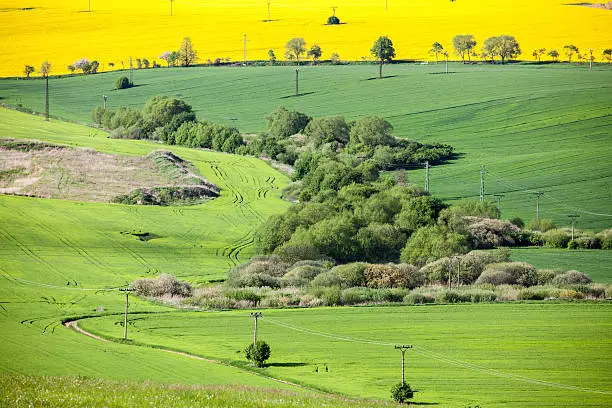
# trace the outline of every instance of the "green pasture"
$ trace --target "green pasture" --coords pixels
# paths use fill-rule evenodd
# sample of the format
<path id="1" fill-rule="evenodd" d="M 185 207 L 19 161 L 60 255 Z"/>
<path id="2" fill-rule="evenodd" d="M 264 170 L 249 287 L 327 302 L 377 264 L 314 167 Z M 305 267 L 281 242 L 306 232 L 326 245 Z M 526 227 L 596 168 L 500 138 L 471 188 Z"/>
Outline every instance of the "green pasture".
<path id="1" fill-rule="evenodd" d="M 181 97 L 194 106 L 199 118 L 227 124 L 235 123 L 243 132 L 258 132 L 266 129 L 265 115 L 280 105 L 306 112 L 314 116 L 344 115 L 348 120 L 372 114 L 383 116 L 393 124 L 397 136 L 428 142 L 444 142 L 455 146 L 458 155 L 452 164 L 431 169 L 431 192 L 449 201 L 461 197 L 478 197 L 480 185 L 480 166 L 485 164 L 487 173 L 485 179 L 487 199 L 495 201 L 493 194 L 502 194 L 502 216 L 508 219 L 518 215 L 527 221 L 535 217 L 536 191 L 542 191 L 541 217 L 553 219 L 560 227 L 568 225 L 568 214 L 579 214 L 577 228 L 594 229 L 610 228 L 612 218 L 610 184 L 612 173 L 609 158 L 612 152 L 612 69 L 604 64 L 595 66 L 591 73 L 585 65 L 484 65 L 472 66 L 451 64 L 451 74 L 442 74 L 443 65 L 398 64 L 384 67 L 385 80 L 374 80 L 378 69 L 374 66 L 305 66 L 300 68 L 300 97 L 293 96 L 295 72 L 293 67 L 205 67 L 139 70 L 134 73 L 136 87 L 118 92 L 112 89 L 118 73 L 51 79 L 51 113 L 73 121 L 91 122 L 90 113 L 93 108 L 102 104 L 102 95 L 108 95 L 110 108 L 125 106 L 141 107 L 152 95 L 163 94 Z M 0 80 L 0 98 L 6 104 L 21 104 L 40 112 L 44 109 L 44 83 L 40 80 L 8 80 Z M 424 185 L 423 169 L 409 171 L 409 181 Z"/>
<path id="2" fill-rule="evenodd" d="M 444 407 L 479 406 L 483 407 L 606 406 L 612 403 L 610 321 L 612 309 L 609 304 L 501 304 L 303 309 L 299 310 L 265 310 L 259 325 L 258 338 L 266 340 L 272 346 L 272 353 L 266 373 L 344 395 L 388 399 L 390 386 L 401 379 L 401 353 L 393 345 L 404 343 L 415 347 L 406 354 L 406 379 L 419 392 L 414 400 L 422 404 L 434 404 Z M 231 312 L 181 312 L 134 316 L 129 324 L 133 340 L 146 344 L 175 348 L 199 355 L 241 362 L 243 349 L 252 339 L 253 322 L 247 311 Z M 82 320 L 81 327 L 104 336 L 120 338 L 122 315 Z"/>
<path id="3" fill-rule="evenodd" d="M 586 273 L 594 282 L 603 283 L 612 283 L 612 251 L 606 250 L 590 250 L 578 249 L 574 250 L 533 247 L 528 247 L 524 248 L 511 248 L 511 259 L 514 261 L 520 261 L 527 262 L 540 269 L 559 269 L 565 271 L 574 269 Z"/>

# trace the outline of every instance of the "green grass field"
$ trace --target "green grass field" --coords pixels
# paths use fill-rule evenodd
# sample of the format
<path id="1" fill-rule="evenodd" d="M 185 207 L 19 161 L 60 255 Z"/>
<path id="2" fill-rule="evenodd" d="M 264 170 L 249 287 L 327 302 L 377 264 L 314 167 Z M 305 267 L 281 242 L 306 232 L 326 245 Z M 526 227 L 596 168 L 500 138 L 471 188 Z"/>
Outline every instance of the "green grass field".
<path id="1" fill-rule="evenodd" d="M 489 304 L 456 306 L 331 308 L 296 310 L 267 310 L 260 321 L 258 338 L 265 339 L 272 347 L 270 366 L 263 371 L 275 376 L 346 395 L 386 399 L 391 386 L 401 378 L 401 354 L 392 347 L 396 344 L 409 344 L 415 347 L 406 354 L 406 380 L 419 391 L 414 401 L 448 407 L 463 407 L 478 404 L 482 407 L 521 406 L 605 406 L 612 403 L 612 388 L 608 380 L 612 373 L 610 347 L 610 304 L 577 304 Z M 129 326 L 135 341 L 147 344 L 177 348 L 199 355 L 232 361 L 244 358 L 240 352 L 252 339 L 252 322 L 247 311 L 234 312 L 182 312 L 135 316 Z M 95 333 L 117 338 L 121 336 L 122 315 L 83 320 L 80 326 Z"/>
<path id="2" fill-rule="evenodd" d="M 505 218 L 519 216 L 527 221 L 535 217 L 536 200 L 534 192 L 543 191 L 540 216 L 553 219 L 560 227 L 568 224 L 567 214 L 580 214 L 577 228 L 594 229 L 610 228 L 612 218 L 612 196 L 608 187 L 612 176 L 610 132 L 612 120 L 611 66 L 598 64 L 591 73 L 584 65 L 541 65 L 477 66 L 451 65 L 452 75 L 440 75 L 444 65 L 400 65 L 386 66 L 384 81 L 372 80 L 377 74 L 375 66 L 309 66 L 301 68 L 300 97 L 294 97 L 294 69 L 290 67 L 208 68 L 142 70 L 134 72 L 136 88 L 118 91 L 112 89 L 118 73 L 52 79 L 51 114 L 76 121 L 89 122 L 92 108 L 102 105 L 102 95 L 109 95 L 110 107 L 128 106 L 141 107 L 152 95 L 165 94 L 181 97 L 194 106 L 199 118 L 227 124 L 234 123 L 244 132 L 264 131 L 266 127 L 264 116 L 280 105 L 306 112 L 314 116 L 343 115 L 351 119 L 373 114 L 384 116 L 394 125 L 396 135 L 427 142 L 438 141 L 454 145 L 459 157 L 453 164 L 431 169 L 431 191 L 442 198 L 477 197 L 479 193 L 480 165 L 486 165 L 486 192 L 490 200 L 495 200 L 492 194 L 503 194 L 502 213 Z M 0 98 L 7 104 L 22 104 L 39 112 L 43 110 L 44 83 L 39 80 L 0 80 Z M 409 173 L 409 181 L 424 185 L 424 170 L 414 170 Z"/>

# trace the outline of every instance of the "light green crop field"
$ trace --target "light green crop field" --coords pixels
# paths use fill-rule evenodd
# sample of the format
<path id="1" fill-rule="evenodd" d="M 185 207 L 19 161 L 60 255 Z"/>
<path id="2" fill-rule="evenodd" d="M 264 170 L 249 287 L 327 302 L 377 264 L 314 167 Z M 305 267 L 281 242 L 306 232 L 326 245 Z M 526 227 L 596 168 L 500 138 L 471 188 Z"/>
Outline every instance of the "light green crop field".
<path id="1" fill-rule="evenodd" d="M 526 221 L 535 218 L 536 203 L 535 192 L 542 191 L 541 217 L 553 219 L 559 227 L 568 225 L 568 214 L 580 214 L 577 228 L 602 229 L 612 227 L 612 194 L 609 188 L 612 176 L 609 158 L 612 153 L 612 66 L 600 63 L 589 73 L 587 65 L 482 65 L 474 66 L 451 64 L 449 75 L 442 74 L 443 64 L 424 65 L 400 64 L 384 67 L 385 80 L 372 80 L 377 74 L 376 66 L 306 66 L 300 68 L 300 97 L 293 97 L 295 73 L 293 67 L 206 68 L 138 70 L 134 73 L 137 86 L 128 90 L 114 91 L 113 84 L 119 73 L 51 79 L 51 114 L 76 121 L 89 122 L 92 108 L 102 105 L 102 95 L 109 95 L 109 107 L 131 106 L 140 107 L 153 95 L 164 94 L 181 97 L 194 106 L 199 118 L 229 124 L 234 122 L 244 132 L 264 131 L 266 127 L 264 116 L 280 104 L 316 116 L 344 115 L 348 120 L 374 114 L 383 116 L 393 124 L 397 136 L 428 142 L 440 142 L 452 144 L 459 156 L 452 164 L 431 169 L 431 192 L 447 200 L 463 197 L 478 198 L 480 185 L 480 165 L 486 166 L 485 188 L 488 200 L 495 201 L 493 194 L 502 194 L 502 214 L 504 218 L 521 217 Z M 39 80 L 0 80 L 0 97 L 7 104 L 22 104 L 39 112 L 44 108 L 44 82 Z M 409 171 L 409 181 L 424 185 L 424 170 Z"/>
<path id="2" fill-rule="evenodd" d="M 267 310 L 260 321 L 258 337 L 267 341 L 273 349 L 269 367 L 264 370 L 271 375 L 351 396 L 388 399 L 390 386 L 401 379 L 401 353 L 393 345 L 400 344 L 414 345 L 406 354 L 406 379 L 418 392 L 414 401 L 446 407 L 480 406 L 485 407 L 513 407 L 606 406 L 612 403 L 612 386 L 608 380 L 612 374 L 610 328 L 611 304 L 576 304 L 501 304 L 342 308 L 328 308 L 293 310 Z M 134 340 L 145 344 L 177 348 L 199 355 L 229 360 L 241 360 L 241 351 L 252 338 L 252 321 L 247 310 L 235 312 L 178 312 L 134 317 L 129 326 Z M 82 320 L 81 327 L 101 335 L 119 338 L 122 315 Z"/>

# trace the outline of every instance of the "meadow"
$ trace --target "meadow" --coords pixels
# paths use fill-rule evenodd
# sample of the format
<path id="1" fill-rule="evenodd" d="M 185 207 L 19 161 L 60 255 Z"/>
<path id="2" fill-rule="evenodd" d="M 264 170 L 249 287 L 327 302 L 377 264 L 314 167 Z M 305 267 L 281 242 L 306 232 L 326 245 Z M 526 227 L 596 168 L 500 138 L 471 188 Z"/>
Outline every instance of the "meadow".
<path id="1" fill-rule="evenodd" d="M 607 164 L 611 152 L 612 100 L 609 80 L 612 69 L 605 65 L 596 66 L 591 73 L 586 66 L 551 65 L 471 66 L 452 64 L 450 75 L 440 75 L 444 65 L 399 64 L 385 67 L 385 80 L 369 80 L 377 75 L 374 66 L 333 66 L 301 67 L 300 87 L 304 95 L 292 98 L 295 73 L 292 67 L 153 69 L 134 71 L 135 88 L 119 91 L 112 90 L 117 73 L 52 79 L 51 114 L 66 119 L 90 124 L 91 109 L 102 104 L 102 95 L 108 95 L 111 109 L 122 106 L 141 107 L 152 95 L 163 94 L 178 96 L 193 106 L 199 118 L 226 124 L 234 124 L 244 133 L 266 130 L 265 116 L 280 105 L 316 116 L 344 115 L 349 120 L 373 114 L 384 116 L 394 126 L 394 135 L 423 142 L 444 142 L 455 147 L 457 158 L 447 165 L 433 168 L 430 173 L 431 193 L 446 200 L 461 198 L 478 198 L 480 183 L 480 165 L 486 165 L 485 183 L 487 199 L 496 201 L 492 194 L 502 194 L 501 205 L 502 217 L 508 219 L 518 216 L 527 222 L 536 216 L 536 191 L 542 191 L 540 217 L 553 219 L 559 227 L 569 226 L 568 214 L 578 214 L 577 228 L 598 230 L 610 227 L 612 198 L 609 188 L 612 168 Z M 44 109 L 43 81 L 0 80 L 0 96 L 4 103 L 24 106 L 39 112 Z M 408 181 L 423 186 L 425 177 L 423 168 L 408 171 Z"/>
<path id="2" fill-rule="evenodd" d="M 129 56 L 164 63 L 158 57 L 165 51 L 177 49 L 182 38 L 191 36 L 201 63 L 218 58 L 242 61 L 244 57 L 244 35 L 247 34 L 247 60 L 268 60 L 268 50 L 272 49 L 281 60 L 286 42 L 293 37 L 304 37 L 308 45 L 320 44 L 326 60 L 335 52 L 344 60 L 371 59 L 369 51 L 375 39 L 382 35 L 390 36 L 396 46 L 398 58 L 434 61 L 434 57 L 428 53 L 434 41 L 440 42 L 453 58 L 452 39 L 456 34 L 474 34 L 479 48 L 488 37 L 505 34 L 514 36 L 520 41 L 523 60 L 533 60 L 532 53 L 535 48 L 557 49 L 564 60 L 563 45 L 574 44 L 584 53 L 592 47 L 598 60 L 603 50 L 612 46 L 609 41 L 611 17 L 610 11 L 596 8 L 573 6 L 562 0 L 495 2 L 480 0 L 451 1 L 447 0 L 407 1 L 388 0 L 336 1 L 312 0 L 306 5 L 298 0 L 271 1 L 268 16 L 268 1 L 258 0 L 200 2 L 196 0 L 181 0 L 172 3 L 172 17 L 168 0 L 145 1 L 83 0 L 68 2 L 41 0 L 34 4 L 24 0 L 5 0 L 0 9 L 0 36 L 6 44 L 20 44 L 0 48 L 0 76 L 22 76 L 25 64 L 38 68 L 43 61 L 50 60 L 54 73 L 68 73 L 67 66 L 80 58 L 100 61 L 102 70 L 108 70 L 112 61 L 115 69 L 129 66 Z M 327 18 L 333 14 L 332 6 L 343 24 L 335 26 L 325 26 Z"/>

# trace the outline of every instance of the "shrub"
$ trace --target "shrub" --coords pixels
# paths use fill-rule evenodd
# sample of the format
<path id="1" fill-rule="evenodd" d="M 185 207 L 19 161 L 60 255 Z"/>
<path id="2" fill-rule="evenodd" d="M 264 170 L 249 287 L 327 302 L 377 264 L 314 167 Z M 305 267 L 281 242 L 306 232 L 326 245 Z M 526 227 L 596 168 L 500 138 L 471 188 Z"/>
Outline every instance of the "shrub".
<path id="1" fill-rule="evenodd" d="M 501 248 L 493 251 L 472 251 L 461 257 L 460 266 L 460 282 L 470 284 L 476 281 L 486 266 L 493 263 L 510 262 L 509 251 L 505 248 Z"/>
<path id="2" fill-rule="evenodd" d="M 493 290 L 489 290 L 474 288 L 464 291 L 464 296 L 469 296 L 470 300 L 474 303 L 487 302 L 493 302 L 497 300 L 497 294 Z"/>
<path id="3" fill-rule="evenodd" d="M 383 303 L 390 302 L 402 302 L 405 296 L 409 295 L 409 290 L 402 288 L 382 288 L 378 289 L 372 289 L 372 300 L 375 302 L 379 302 Z"/>
<path id="4" fill-rule="evenodd" d="M 513 246 L 517 244 L 517 238 L 520 232 L 520 228 L 507 221 L 495 219 L 487 218 L 471 217 L 463 217 L 467 224 L 466 230 L 474 248 L 481 249 L 489 249 L 500 246 Z"/>
<path id="5" fill-rule="evenodd" d="M 590 235 L 586 234 L 579 237 L 574 240 L 577 248 L 584 249 L 601 249 L 602 244 L 599 235 Z"/>
<path id="6" fill-rule="evenodd" d="M 229 298 L 238 301 L 247 301 L 252 302 L 256 304 L 261 301 L 261 296 L 257 294 L 252 290 L 248 289 L 229 289 L 224 291 L 224 295 Z"/>
<path id="7" fill-rule="evenodd" d="M 546 246 L 553 248 L 567 248 L 571 237 L 567 229 L 551 229 L 543 234 L 543 238 Z"/>
<path id="8" fill-rule="evenodd" d="M 413 288 L 424 282 L 424 275 L 414 266 L 406 264 L 398 265 L 389 264 L 385 265 L 379 264 L 370 264 L 365 269 L 364 274 L 367 287 L 382 288 L 393 288 L 398 287 L 407 288 L 411 287 Z"/>
<path id="9" fill-rule="evenodd" d="M 552 280 L 552 284 L 558 286 L 562 285 L 579 284 L 587 284 L 592 282 L 589 276 L 581 272 L 575 270 L 571 270 L 564 273 L 555 276 Z"/>
<path id="10" fill-rule="evenodd" d="M 341 293 L 341 303 L 344 305 L 350 305 L 364 303 L 374 300 L 373 299 L 372 289 L 361 287 L 354 287 L 343 290 Z"/>
<path id="11" fill-rule="evenodd" d="M 513 225 L 514 225 L 522 229 L 525 225 L 524 221 L 519 217 L 515 217 L 509 220 Z"/>
<path id="12" fill-rule="evenodd" d="M 599 239 L 601 244 L 601 249 L 612 249 L 612 229 L 607 229 L 603 231 L 602 231 L 596 235 Z"/>
<path id="13" fill-rule="evenodd" d="M 564 289 L 559 292 L 558 297 L 562 299 L 573 300 L 577 300 L 584 299 L 585 295 L 582 293 L 574 290 L 568 289 Z"/>
<path id="14" fill-rule="evenodd" d="M 119 90 L 124 89 L 130 88 L 131 86 L 129 79 L 125 76 L 120 76 L 115 83 L 115 88 Z"/>
<path id="15" fill-rule="evenodd" d="M 350 287 L 361 286 L 365 285 L 365 277 L 364 273 L 367 265 L 368 264 L 360 262 L 351 263 L 337 266 L 330 271 L 335 274 L 339 277 L 341 282 L 344 287 Z"/>
<path id="16" fill-rule="evenodd" d="M 310 117 L 302 113 L 295 111 L 290 111 L 281 106 L 279 107 L 266 118 L 268 122 L 270 133 L 274 136 L 281 138 L 286 138 L 301 132 L 306 128 L 311 119 Z"/>
<path id="17" fill-rule="evenodd" d="M 340 20 L 338 17 L 334 15 L 335 16 L 330 16 L 327 20 L 327 25 L 336 25 L 340 24 Z"/>
<path id="18" fill-rule="evenodd" d="M 327 287 L 320 286 L 311 288 L 311 295 L 317 298 L 321 299 L 323 305 L 332 306 L 341 305 L 341 290 L 339 286 Z"/>
<path id="19" fill-rule="evenodd" d="M 154 279 L 139 279 L 135 281 L 131 285 L 137 295 L 142 296 L 158 297 L 166 295 L 182 297 L 188 297 L 192 295 L 192 287 L 188 282 L 180 281 L 175 277 L 167 274 L 161 274 L 160 276 Z"/>
<path id="20" fill-rule="evenodd" d="M 517 298 L 519 300 L 538 300 L 555 299 L 559 297 L 560 289 L 545 286 L 541 287 L 539 286 L 533 287 L 520 289 Z"/>
<path id="21" fill-rule="evenodd" d="M 427 294 L 415 293 L 410 293 L 403 298 L 403 302 L 409 304 L 423 304 L 432 303 L 436 302 L 434 297 Z"/>
<path id="22" fill-rule="evenodd" d="M 551 283 L 553 279 L 558 273 L 557 271 L 548 269 L 542 269 L 536 271 L 537 277 L 537 285 L 545 285 Z"/>
<path id="23" fill-rule="evenodd" d="M 264 367 L 266 360 L 270 358 L 271 352 L 270 346 L 264 341 L 259 340 L 255 344 L 251 343 L 244 349 L 245 357 L 255 365 L 258 367 Z"/>
<path id="24" fill-rule="evenodd" d="M 336 272 L 332 271 L 328 271 L 320 274 L 315 277 L 312 281 L 311 285 L 314 287 L 316 286 L 321 287 L 330 287 L 334 286 L 346 288 L 350 286 L 344 285 L 342 279 Z"/>
<path id="25" fill-rule="evenodd" d="M 539 220 L 533 219 L 526 225 L 529 230 L 542 232 L 543 233 L 555 228 L 555 226 L 552 220 L 548 219 L 543 219 Z"/>
<path id="26" fill-rule="evenodd" d="M 458 303 L 467 302 L 471 301 L 471 296 L 468 294 L 454 290 L 446 290 L 439 292 L 435 299 L 435 303 Z"/>
<path id="27" fill-rule="evenodd" d="M 403 403 L 408 401 L 409 399 L 413 398 L 413 392 L 409 384 L 400 382 L 392 387 L 391 393 L 393 400 L 399 403 Z"/>
<path id="28" fill-rule="evenodd" d="M 529 264 L 524 262 L 507 262 L 501 263 L 491 264 L 487 266 L 479 278 L 477 279 L 476 284 L 490 283 L 495 285 L 506 284 L 516 284 L 524 286 L 532 286 L 537 284 L 538 278 L 536 268 Z"/>

